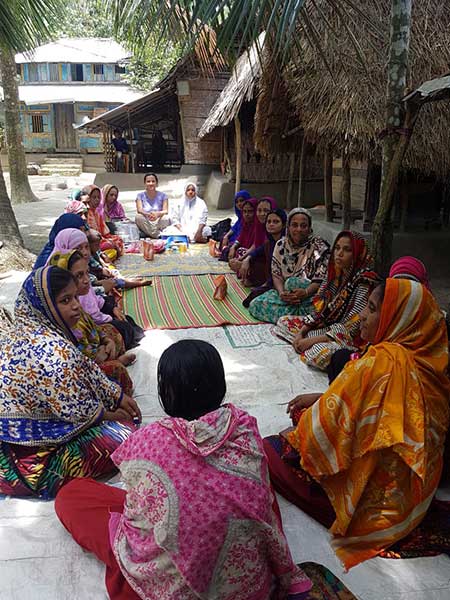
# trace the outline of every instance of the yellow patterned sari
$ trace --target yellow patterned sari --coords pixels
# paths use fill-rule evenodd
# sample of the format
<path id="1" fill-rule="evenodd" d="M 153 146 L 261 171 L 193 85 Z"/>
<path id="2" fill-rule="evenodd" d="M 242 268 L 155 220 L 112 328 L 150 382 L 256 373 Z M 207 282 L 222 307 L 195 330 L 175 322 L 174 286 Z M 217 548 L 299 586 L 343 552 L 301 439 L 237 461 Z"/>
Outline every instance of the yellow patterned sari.
<path id="1" fill-rule="evenodd" d="M 448 344 L 444 318 L 430 291 L 414 281 L 388 279 L 375 342 L 359 360 L 350 362 L 321 398 L 303 414 L 296 429 L 289 436 L 289 442 L 300 452 L 302 467 L 318 481 L 327 494 L 337 517 L 331 528 L 334 537 L 332 544 L 337 555 L 347 569 L 376 555 L 406 535 L 419 524 L 425 515 L 437 488 L 441 473 L 444 442 L 449 420 L 449 381 L 446 375 L 448 360 Z"/>

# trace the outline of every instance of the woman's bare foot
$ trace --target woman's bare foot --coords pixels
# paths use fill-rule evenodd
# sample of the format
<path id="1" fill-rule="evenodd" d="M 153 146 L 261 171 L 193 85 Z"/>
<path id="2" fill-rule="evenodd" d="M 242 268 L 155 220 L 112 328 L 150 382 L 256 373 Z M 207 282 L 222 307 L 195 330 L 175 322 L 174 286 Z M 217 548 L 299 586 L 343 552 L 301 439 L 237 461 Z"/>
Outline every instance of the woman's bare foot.
<path id="1" fill-rule="evenodd" d="M 124 366 L 128 366 L 134 363 L 136 359 L 136 355 L 132 353 L 120 355 L 117 360 L 119 360 Z"/>

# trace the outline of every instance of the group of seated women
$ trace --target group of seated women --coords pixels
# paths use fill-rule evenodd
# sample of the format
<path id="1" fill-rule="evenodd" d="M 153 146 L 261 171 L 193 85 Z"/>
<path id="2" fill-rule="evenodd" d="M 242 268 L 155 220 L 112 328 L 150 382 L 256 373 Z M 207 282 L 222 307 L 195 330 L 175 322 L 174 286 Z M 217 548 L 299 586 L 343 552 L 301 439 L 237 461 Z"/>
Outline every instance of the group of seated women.
<path id="1" fill-rule="evenodd" d="M 83 548 L 95 554 L 106 566 L 106 584 L 110 598 L 210 598 L 262 600 L 269 597 L 294 598 L 312 586 L 305 574 L 294 564 L 283 531 L 273 488 L 331 530 L 333 547 L 346 569 L 371 558 L 408 534 L 422 521 L 433 499 L 441 477 L 445 439 L 449 423 L 448 339 L 443 315 L 431 292 L 422 263 L 409 257 L 396 261 L 385 283 L 374 272 L 364 239 L 348 231 L 339 233 L 332 247 L 312 233 L 311 216 L 303 209 L 295 209 L 286 217 L 271 198 L 236 198 L 243 222 L 223 242 L 223 253 L 245 282 L 256 276 L 258 260 L 270 258 L 271 272 L 260 277 L 249 301 L 249 311 L 275 324 L 275 332 L 291 341 L 307 363 L 333 373 L 327 392 L 297 396 L 287 405 L 293 426 L 262 441 L 254 418 L 225 400 L 226 385 L 222 360 L 212 345 L 198 340 L 181 340 L 164 351 L 158 363 L 158 395 L 167 418 L 139 428 L 141 417 L 127 369 L 139 330 L 123 313 L 110 292 L 125 282 L 102 261 L 102 234 L 75 214 L 64 215 L 55 225 L 38 267 L 28 276 L 16 301 L 14 325 L 2 326 L 0 357 L 0 493 L 56 499 L 55 509 L 63 525 Z M 94 480 L 120 470 L 127 491 Z"/>

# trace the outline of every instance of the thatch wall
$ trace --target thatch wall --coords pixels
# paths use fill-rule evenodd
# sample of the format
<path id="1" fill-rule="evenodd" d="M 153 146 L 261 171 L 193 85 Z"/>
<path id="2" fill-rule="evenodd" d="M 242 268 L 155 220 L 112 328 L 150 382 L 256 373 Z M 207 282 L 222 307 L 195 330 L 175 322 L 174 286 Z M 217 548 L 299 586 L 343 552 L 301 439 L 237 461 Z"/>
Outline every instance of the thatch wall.
<path id="1" fill-rule="evenodd" d="M 317 18 L 317 11 L 311 13 L 321 41 L 323 52 L 329 66 L 329 71 L 324 65 L 323 58 L 307 44 L 284 71 L 289 97 L 302 123 L 306 137 L 320 149 L 329 146 L 333 147 L 335 156 L 341 155 L 344 146 L 349 144 L 353 158 L 380 160 L 380 134 L 385 126 L 385 98 L 390 25 L 390 0 L 359 0 L 358 5 L 379 29 L 374 30 L 355 13 L 353 22 L 347 21 L 348 26 L 354 31 L 359 45 L 365 57 L 364 67 L 338 16 L 329 9 L 328 3 L 323 0 L 315 0 L 334 29 L 326 28 L 325 18 Z M 450 3 L 439 0 L 417 0 L 413 5 L 413 22 L 411 40 L 409 89 L 413 89 L 426 80 L 446 74 L 450 71 Z M 450 171 L 450 103 L 440 102 L 423 108 L 418 120 L 404 164 L 409 167 L 446 176 Z"/>

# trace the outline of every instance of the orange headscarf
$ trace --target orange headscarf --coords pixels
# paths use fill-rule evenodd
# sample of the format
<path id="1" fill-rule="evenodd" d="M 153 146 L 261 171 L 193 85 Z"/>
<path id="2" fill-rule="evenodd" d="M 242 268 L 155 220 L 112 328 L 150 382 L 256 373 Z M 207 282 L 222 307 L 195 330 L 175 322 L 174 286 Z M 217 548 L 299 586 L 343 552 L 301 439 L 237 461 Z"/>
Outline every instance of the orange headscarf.
<path id="1" fill-rule="evenodd" d="M 332 545 L 347 569 L 372 557 L 409 533 L 424 517 L 438 485 L 442 468 L 442 454 L 449 421 L 449 400 L 450 384 L 446 374 L 448 362 L 448 343 L 444 317 L 430 292 L 422 285 L 413 281 L 388 279 L 375 342 L 359 360 L 350 362 L 317 402 L 303 414 L 295 431 L 290 434 L 290 443 L 301 453 L 302 467 L 318 481 L 327 494 L 336 512 L 336 519 L 330 531 L 335 535 Z"/>

